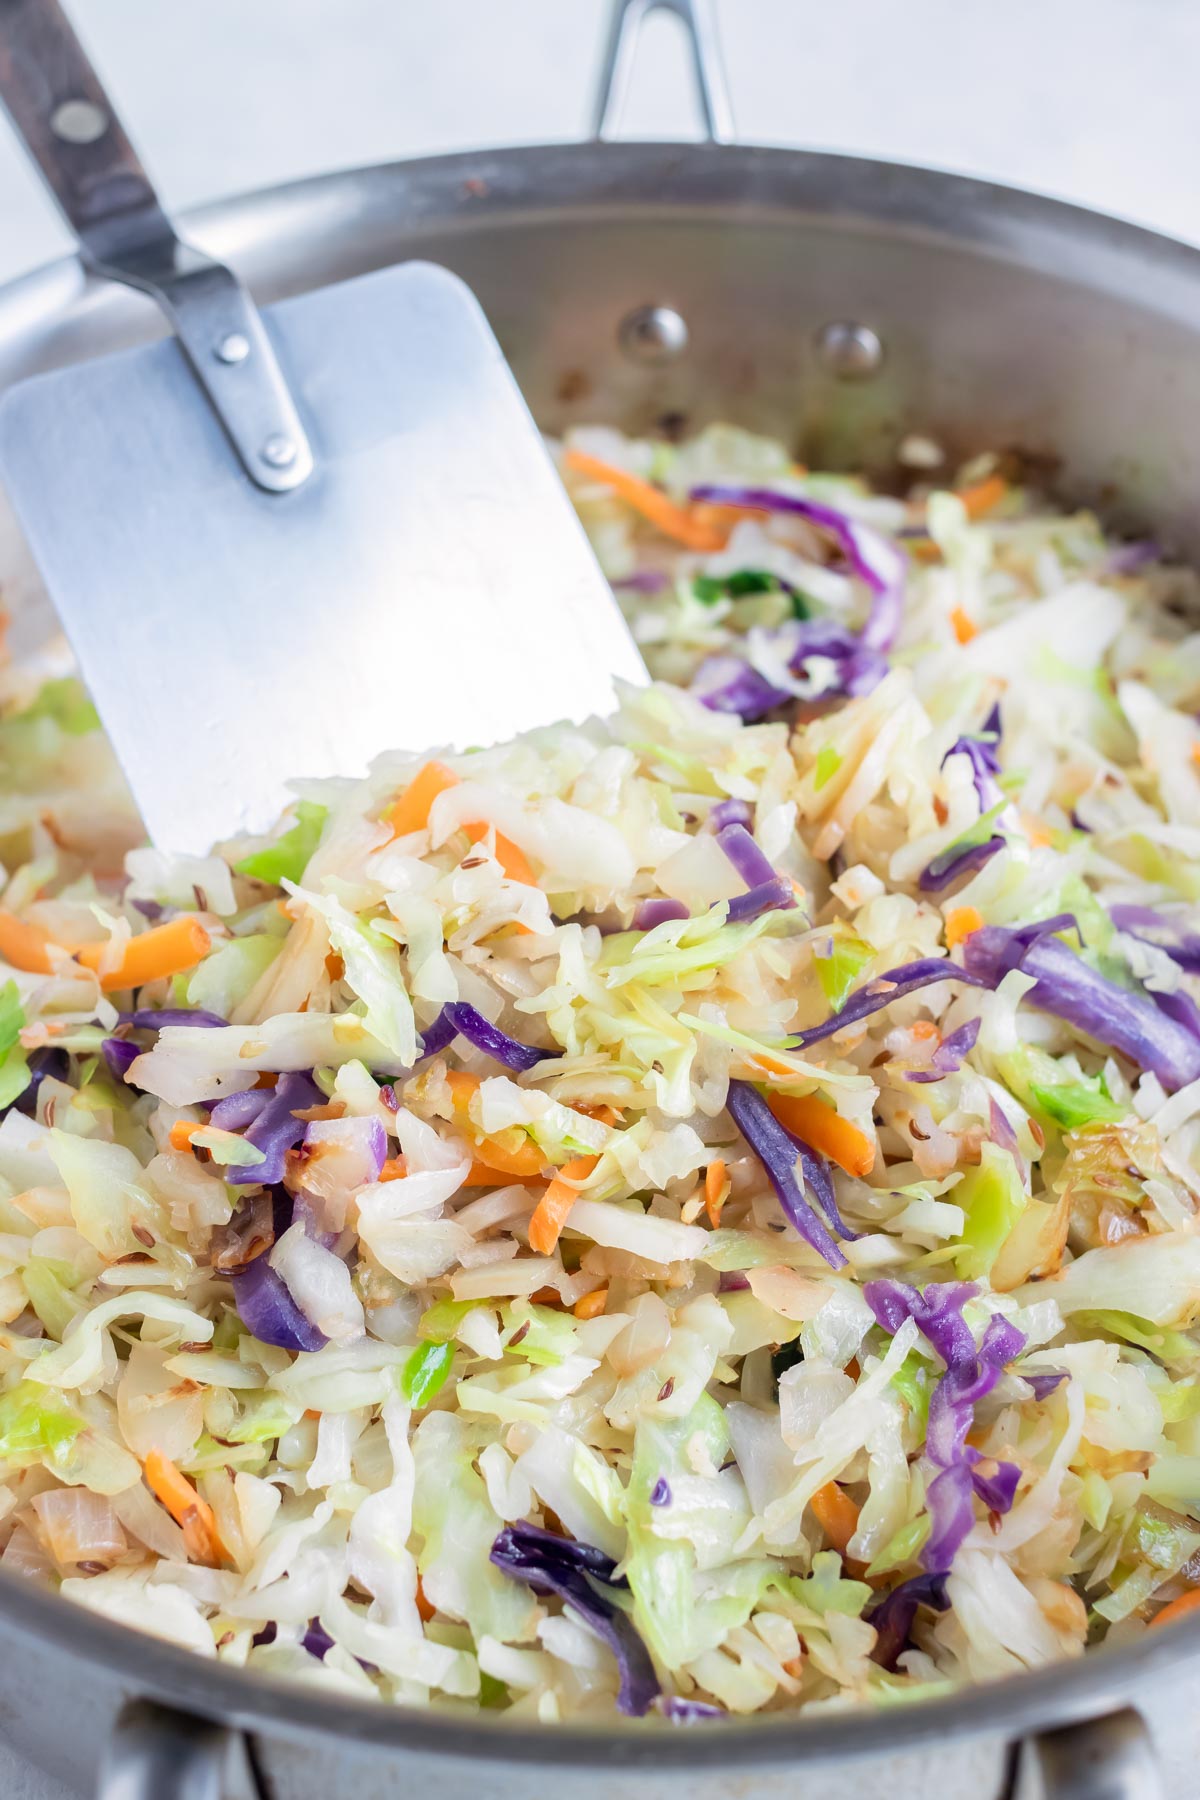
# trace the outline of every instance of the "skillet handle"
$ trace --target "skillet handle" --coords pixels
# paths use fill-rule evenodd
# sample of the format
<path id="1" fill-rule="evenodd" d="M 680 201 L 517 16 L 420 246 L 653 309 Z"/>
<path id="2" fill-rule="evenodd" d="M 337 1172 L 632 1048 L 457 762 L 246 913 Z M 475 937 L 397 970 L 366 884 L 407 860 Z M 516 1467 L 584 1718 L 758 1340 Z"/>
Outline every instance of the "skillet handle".
<path id="1" fill-rule="evenodd" d="M 1163 1800 L 1164 1791 L 1157 1757 L 1143 1718 L 1132 1708 L 1127 1707 L 1100 1718 L 1043 1732 L 1022 1742 L 1017 1755 L 1012 1800 Z"/>
<path id="2" fill-rule="evenodd" d="M 609 33 L 594 111 L 593 137 L 604 140 L 614 137 L 628 92 L 642 24 L 651 13 L 660 10 L 671 13 L 681 21 L 688 39 L 696 86 L 708 142 L 733 142 L 736 135 L 724 67 L 717 37 L 712 0 L 614 0 Z"/>
<path id="3" fill-rule="evenodd" d="M 92 272 L 140 289 L 158 302 L 178 337 L 197 378 L 252 482 L 270 492 L 288 491 L 304 481 L 313 467 L 310 447 L 256 307 L 234 274 L 178 237 L 111 102 L 58 0 L 0 0 L 0 99 L 78 241 L 84 263 Z"/>
<path id="4" fill-rule="evenodd" d="M 243 1735 L 217 1724 L 143 1700 L 130 1701 L 119 1715 L 99 1768 L 95 1800 L 264 1800 Z"/>

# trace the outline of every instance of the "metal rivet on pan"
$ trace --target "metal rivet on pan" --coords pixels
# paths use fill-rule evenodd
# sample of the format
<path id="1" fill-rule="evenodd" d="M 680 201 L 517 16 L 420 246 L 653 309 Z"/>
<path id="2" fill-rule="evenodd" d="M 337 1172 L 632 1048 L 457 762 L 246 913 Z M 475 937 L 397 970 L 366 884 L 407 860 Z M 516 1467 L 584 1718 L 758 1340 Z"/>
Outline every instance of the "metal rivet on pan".
<path id="1" fill-rule="evenodd" d="M 248 338 L 241 332 L 230 332 L 221 338 L 215 346 L 214 353 L 220 362 L 232 365 L 242 363 L 250 354 L 250 344 Z"/>
<path id="2" fill-rule="evenodd" d="M 90 101 L 82 99 L 69 99 L 59 104 L 51 115 L 50 124 L 52 132 L 63 142 L 83 145 L 95 142 L 107 131 L 110 121 L 109 116 L 103 108 Z"/>
<path id="3" fill-rule="evenodd" d="M 883 343 L 873 329 L 853 321 L 834 321 L 821 328 L 817 335 L 817 350 L 827 369 L 838 378 L 844 380 L 864 379 L 878 372 L 884 357 Z"/>
<path id="4" fill-rule="evenodd" d="M 261 452 L 262 460 L 273 468 L 282 469 L 289 467 L 295 460 L 297 455 L 297 446 L 293 440 L 281 434 L 270 436 L 263 446 Z"/>
<path id="5" fill-rule="evenodd" d="M 650 365 L 665 363 L 676 358 L 687 348 L 688 328 L 682 316 L 672 308 L 659 305 L 645 305 L 630 312 L 621 322 L 617 334 L 620 347 L 631 360 Z"/>

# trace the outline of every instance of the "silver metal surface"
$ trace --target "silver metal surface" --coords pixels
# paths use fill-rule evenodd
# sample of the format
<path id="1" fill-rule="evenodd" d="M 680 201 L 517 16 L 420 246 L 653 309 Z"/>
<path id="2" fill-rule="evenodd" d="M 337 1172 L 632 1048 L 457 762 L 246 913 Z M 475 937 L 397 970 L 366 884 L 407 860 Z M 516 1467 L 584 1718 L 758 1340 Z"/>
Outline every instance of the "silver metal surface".
<path id="1" fill-rule="evenodd" d="M 165 847 L 193 849 L 275 819 L 296 775 L 358 774 L 385 748 L 497 742 L 534 725 L 612 710 L 614 676 L 645 680 L 640 659 L 480 308 L 456 276 L 414 262 L 278 304 L 266 316 L 318 444 L 317 474 L 291 496 L 269 496 L 245 481 L 169 342 L 26 381 L 0 402 L 0 471 L 154 840 Z M 284 439 L 265 443 L 263 454 L 285 467 L 295 448 Z"/>
<path id="2" fill-rule="evenodd" d="M 841 380 L 858 380 L 867 378 L 877 373 L 883 363 L 884 347 L 878 335 L 869 326 L 847 321 L 834 321 L 824 326 L 817 335 L 817 349 L 824 366 Z"/>
<path id="3" fill-rule="evenodd" d="M 955 176 L 855 159 L 741 147 L 619 144 L 477 153 L 342 173 L 203 209 L 188 231 L 215 255 L 235 258 L 260 302 L 272 301 L 417 255 L 454 267 L 479 295 L 533 409 L 550 430 L 591 418 L 645 431 L 665 416 L 691 430 L 722 416 L 787 438 L 805 458 L 894 472 L 897 446 L 914 430 L 937 438 L 952 459 L 999 445 L 1032 452 L 1065 496 L 1102 502 L 1108 517 L 1200 555 L 1200 252 L 1087 211 Z M 14 1742 L 85 1792 L 96 1752 L 125 1696 L 136 1691 L 229 1723 L 250 1736 L 273 1800 L 383 1799 L 429 1790 L 444 1800 L 513 1800 L 557 1786 L 585 1800 L 853 1800 L 876 1791 L 891 1800 L 1011 1800 L 1016 1745 L 1042 1732 L 1068 1746 L 1067 1768 L 1112 1742 L 1108 1719 L 1134 1702 L 1148 1723 L 1169 1800 L 1194 1800 L 1200 1751 L 1194 1684 L 1200 1667 L 1200 1621 L 1152 1633 L 1136 1644 L 926 1703 L 869 1715 L 756 1720 L 691 1731 L 516 1728 L 502 1719 L 406 1713 L 269 1681 L 145 1639 L 0 1574 L 0 1722 Z M 87 281 L 65 261 L 0 293 L 0 382 L 145 340 L 157 325 L 130 297 Z M 688 320 L 689 350 L 666 368 L 631 364 L 614 326 L 651 293 Z M 887 342 L 886 364 L 872 382 L 845 383 L 820 361 L 816 334 L 831 320 L 869 320 Z M 1042 1741 L 1022 1770 L 1054 1768 L 1059 1744 Z"/>
<path id="4" fill-rule="evenodd" d="M 264 1800 L 248 1756 L 245 1738 L 214 1723 L 144 1701 L 134 1701 L 122 1708 L 103 1754 L 97 1777 L 97 1800 Z"/>
<path id="5" fill-rule="evenodd" d="M 1135 1709 L 1127 1707 L 1099 1719 L 1039 1734 L 1024 1741 L 1019 1751 L 1013 1800 L 1160 1800 L 1163 1790 L 1160 1765 L 1144 1721 Z"/>
<path id="6" fill-rule="evenodd" d="M 732 110 L 717 38 L 711 0 L 615 0 L 597 93 L 594 115 L 594 136 L 604 141 L 616 134 L 634 66 L 639 33 L 646 18 L 655 11 L 669 12 L 681 22 L 686 32 L 706 137 L 713 142 L 732 142 L 735 136 Z"/>
<path id="7" fill-rule="evenodd" d="M 671 307 L 647 305 L 635 309 L 622 320 L 618 330 L 618 342 L 632 361 L 647 365 L 656 365 L 672 361 L 687 349 L 689 331 L 683 317 Z"/>
<path id="8" fill-rule="evenodd" d="M 157 302 L 171 322 L 199 382 L 252 481 L 269 492 L 288 492 L 307 479 L 313 464 L 301 423 L 254 305 L 232 272 L 179 239 L 58 0 L 0 0 L 0 99 L 78 240 L 83 258 L 96 273 L 144 292 Z M 236 370 L 210 355 L 212 344 L 236 335 L 248 346 Z M 286 437 L 295 450 L 283 463 L 264 454 L 264 444 Z M 123 427 L 119 409 L 111 423 L 115 434 Z"/>

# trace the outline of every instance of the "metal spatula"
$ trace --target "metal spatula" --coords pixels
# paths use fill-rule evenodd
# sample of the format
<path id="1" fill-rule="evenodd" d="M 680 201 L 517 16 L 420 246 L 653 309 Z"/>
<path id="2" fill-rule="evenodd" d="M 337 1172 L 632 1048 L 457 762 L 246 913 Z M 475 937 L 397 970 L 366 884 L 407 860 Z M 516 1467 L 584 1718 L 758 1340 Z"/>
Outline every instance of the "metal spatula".
<path id="1" fill-rule="evenodd" d="M 73 229 L 90 270 L 142 289 L 162 305 L 176 337 L 20 382 L 0 403 L 0 472 L 152 836 L 163 847 L 197 849 L 241 829 L 265 827 L 285 803 L 288 776 L 358 772 L 385 747 L 486 744 L 531 726 L 609 709 L 614 675 L 645 679 L 639 658 L 482 312 L 460 280 L 431 264 L 402 264 L 258 311 L 234 275 L 177 238 L 57 0 L 0 0 L 0 95 Z"/>

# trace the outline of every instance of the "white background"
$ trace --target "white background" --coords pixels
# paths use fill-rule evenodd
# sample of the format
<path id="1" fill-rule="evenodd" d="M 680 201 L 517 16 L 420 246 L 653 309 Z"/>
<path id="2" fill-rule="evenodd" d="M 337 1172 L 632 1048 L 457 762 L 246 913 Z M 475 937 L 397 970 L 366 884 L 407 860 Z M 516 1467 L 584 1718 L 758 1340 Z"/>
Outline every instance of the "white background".
<path id="1" fill-rule="evenodd" d="M 806 0 L 716 0 L 739 133 L 746 140 L 848 150 L 960 169 L 1075 199 L 1200 242 L 1200 0 Z M 585 134 L 607 11 L 606 0 L 66 0 L 95 61 L 170 209 L 335 167 L 471 146 L 572 138 Z M 66 249 L 66 235 L 5 125 L 0 124 L 0 281 Z M 697 123 L 672 20 L 651 21 L 624 127 L 630 136 L 690 136 Z M 66 1800 L 15 1765 L 0 1745 L 2 1800 Z"/>

